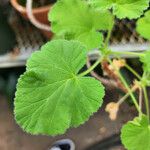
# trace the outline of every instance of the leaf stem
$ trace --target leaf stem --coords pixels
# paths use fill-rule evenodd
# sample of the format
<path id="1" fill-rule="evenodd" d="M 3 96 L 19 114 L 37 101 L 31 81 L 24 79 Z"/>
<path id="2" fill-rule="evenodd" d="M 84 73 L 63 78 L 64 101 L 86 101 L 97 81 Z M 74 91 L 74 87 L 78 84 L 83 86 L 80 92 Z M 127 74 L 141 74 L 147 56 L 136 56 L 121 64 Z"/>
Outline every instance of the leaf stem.
<path id="1" fill-rule="evenodd" d="M 121 98 L 117 103 L 120 105 L 130 96 L 129 92 Z"/>
<path id="2" fill-rule="evenodd" d="M 142 105 L 143 97 L 142 93 L 143 93 L 141 86 L 139 89 L 139 106 L 142 111 Z M 138 115 L 141 116 L 141 114 Z"/>
<path id="3" fill-rule="evenodd" d="M 80 77 L 82 77 L 86 75 L 95 69 L 98 65 L 99 63 L 100 65 L 100 61 L 101 62 L 103 58 L 101 56 L 90 68 L 78 75 Z"/>
<path id="4" fill-rule="evenodd" d="M 107 48 L 108 48 L 109 42 L 112 32 L 112 30 L 114 26 L 115 20 L 115 16 L 113 14 L 113 23 L 114 24 L 110 25 L 107 35 L 107 36 L 105 40 L 104 47 Z"/>
<path id="5" fill-rule="evenodd" d="M 142 86 L 143 90 L 144 96 L 146 108 L 147 114 L 149 121 L 150 123 L 150 114 L 149 105 L 149 101 L 146 88 L 144 85 Z"/>
<path id="6" fill-rule="evenodd" d="M 110 59 L 111 58 L 108 59 L 110 63 L 114 68 L 117 72 L 122 82 L 125 86 L 129 93 L 131 97 L 133 102 L 134 102 L 135 106 L 139 113 L 140 115 L 142 113 L 140 108 L 134 95 L 132 92 L 132 90 L 131 90 L 123 76 L 121 74 L 119 70 L 115 67 Z"/>
<path id="7" fill-rule="evenodd" d="M 125 93 L 127 94 L 123 96 L 123 97 L 117 102 L 120 106 L 130 95 L 129 91 L 128 93 Z M 130 90 L 133 92 L 134 92 L 138 89 L 134 87 Z"/>
<path id="8" fill-rule="evenodd" d="M 132 52 L 118 51 L 110 51 L 110 54 L 119 55 L 125 55 L 134 56 L 138 56 L 139 57 L 145 55 L 142 53 L 136 52 Z"/>
<path id="9" fill-rule="evenodd" d="M 110 28 L 107 34 L 107 36 L 105 42 L 104 47 L 108 47 L 109 41 L 112 31 Z"/>
<path id="10" fill-rule="evenodd" d="M 132 73 L 140 80 L 143 78 L 131 67 L 127 64 L 124 66 Z"/>

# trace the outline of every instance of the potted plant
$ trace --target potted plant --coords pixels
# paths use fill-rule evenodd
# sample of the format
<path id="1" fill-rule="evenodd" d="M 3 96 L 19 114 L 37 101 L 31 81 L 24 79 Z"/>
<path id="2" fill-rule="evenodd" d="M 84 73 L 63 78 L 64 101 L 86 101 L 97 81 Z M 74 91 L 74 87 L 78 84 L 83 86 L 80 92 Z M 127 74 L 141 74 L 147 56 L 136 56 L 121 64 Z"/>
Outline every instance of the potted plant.
<path id="1" fill-rule="evenodd" d="M 146 87 L 150 86 L 150 51 L 140 52 L 112 51 L 109 47 L 109 41 L 114 23 L 114 18 L 116 17 L 120 19 L 126 18 L 131 19 L 138 19 L 137 24 L 137 32 L 142 36 L 148 40 L 150 39 L 150 10 L 144 14 L 144 12 L 149 6 L 149 0 L 119 1 L 110 1 L 106 3 L 106 0 L 90 0 L 86 1 L 78 0 L 59 0 L 53 7 L 49 15 L 49 19 L 51 22 L 51 28 L 55 35 L 56 39 L 44 45 L 41 49 L 41 51 L 35 52 L 28 61 L 26 67 L 26 71 L 20 78 L 18 82 L 15 100 L 15 108 L 14 112 L 16 121 L 23 129 L 25 131 L 34 135 L 40 134 L 53 136 L 65 133 L 68 128 L 77 127 L 81 125 L 88 120 L 91 115 L 97 111 L 102 104 L 105 93 L 104 86 L 99 81 L 87 75 L 92 72 L 95 77 L 95 75 L 93 71 L 97 65 L 101 64 L 103 71 L 109 78 L 114 80 L 118 86 L 124 91 L 124 96 L 117 102 L 111 102 L 106 106 L 106 110 L 109 114 L 111 120 L 117 120 L 117 114 L 121 104 L 129 97 L 130 97 L 137 110 L 138 116 L 132 121 L 130 121 L 124 125 L 121 131 L 121 140 L 126 149 L 131 150 L 150 150 L 150 121 L 149 100 Z M 143 74 L 139 75 L 132 67 L 127 64 L 125 60 L 120 58 L 122 55 L 126 55 L 139 57 L 141 62 L 143 63 Z M 85 71 L 80 73 L 81 68 L 86 64 L 89 50 L 97 48 L 98 49 L 99 59 Z M 121 72 L 121 68 L 126 68 L 134 75 L 134 79 L 130 85 L 124 76 Z M 138 91 L 139 95 L 138 100 L 133 94 Z M 102 32 L 107 30 L 107 36 L 105 39 Z M 140 18 L 143 14 L 145 17 Z"/>
<path id="2" fill-rule="evenodd" d="M 50 26 L 50 24 L 48 20 L 48 13 L 53 5 L 56 1 L 57 0 L 38 0 L 40 1 L 35 0 L 32 2 L 31 0 L 31 6 L 33 5 L 32 13 L 35 18 L 37 21 L 38 22 L 42 24 L 47 24 L 45 25 Z M 30 20 L 32 23 L 32 21 L 28 14 L 26 6 L 27 0 L 12 0 L 10 1 L 12 5 L 21 15 L 21 16 L 27 20 Z M 44 30 L 46 29 L 42 29 L 42 31 L 46 37 L 51 38 L 52 34 L 49 30 L 50 30 L 50 29 L 47 31 Z"/>

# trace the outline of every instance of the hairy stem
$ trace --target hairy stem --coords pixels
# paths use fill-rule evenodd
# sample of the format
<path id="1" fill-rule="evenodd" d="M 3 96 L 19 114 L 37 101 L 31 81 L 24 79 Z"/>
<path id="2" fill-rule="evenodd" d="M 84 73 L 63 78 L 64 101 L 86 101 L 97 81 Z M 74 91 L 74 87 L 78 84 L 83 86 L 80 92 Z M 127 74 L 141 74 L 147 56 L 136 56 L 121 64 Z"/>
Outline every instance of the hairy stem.
<path id="1" fill-rule="evenodd" d="M 120 106 L 130 95 L 129 91 L 128 93 L 125 93 L 127 94 L 123 96 L 123 97 L 117 102 Z M 134 92 L 138 89 L 134 87 L 130 90 L 133 92 Z"/>
<path id="2" fill-rule="evenodd" d="M 108 77 L 112 79 L 116 82 L 117 87 L 123 91 L 123 92 L 127 93 L 127 90 L 126 89 L 120 80 L 120 79 L 116 73 L 115 72 L 115 71 L 109 68 L 109 64 L 107 59 L 104 59 L 101 64 L 103 71 L 108 75 L 106 76 L 110 76 Z"/>
<path id="3" fill-rule="evenodd" d="M 102 77 L 95 72 L 93 71 L 90 72 L 92 76 L 96 78 L 96 79 L 100 81 L 105 85 L 109 88 L 107 89 L 112 89 L 115 88 L 113 87 L 118 88 L 118 86 L 114 80 L 103 78 L 105 77 Z M 91 65 L 89 58 L 87 60 L 87 67 L 88 69 L 92 66 Z"/>
<path id="4" fill-rule="evenodd" d="M 113 16 L 113 25 L 111 26 L 110 27 L 108 31 L 107 36 L 105 40 L 104 47 L 107 48 L 108 48 L 109 42 L 111 35 L 112 31 L 115 21 L 115 16 Z"/>
<path id="5" fill-rule="evenodd" d="M 140 108 L 134 95 L 132 91 L 128 85 L 126 81 L 122 75 L 121 74 L 119 70 L 115 67 L 110 59 L 109 60 L 110 64 L 112 65 L 117 72 L 119 77 L 120 77 L 121 80 L 124 85 L 128 91 L 131 97 L 133 102 L 135 105 L 135 106 L 139 113 L 140 115 L 142 113 Z"/>
<path id="6" fill-rule="evenodd" d="M 133 72 L 133 76 L 134 74 L 140 81 L 142 77 L 132 68 L 127 64 L 125 66 L 132 74 Z"/>
<path id="7" fill-rule="evenodd" d="M 117 103 L 120 105 L 130 96 L 129 92 L 121 98 Z"/>
<path id="8" fill-rule="evenodd" d="M 108 47 L 110 38 L 112 31 L 111 29 L 110 29 L 107 34 L 107 36 L 105 42 L 104 47 Z"/>
<path id="9" fill-rule="evenodd" d="M 147 115 L 150 122 L 150 114 L 149 105 L 149 101 L 146 88 L 145 86 L 142 86 L 144 95 L 145 102 Z"/>
<path id="10" fill-rule="evenodd" d="M 139 106 L 142 111 L 142 88 L 140 86 L 139 91 Z"/>
<path id="11" fill-rule="evenodd" d="M 119 56 L 122 55 L 134 56 L 138 56 L 139 57 L 145 55 L 142 53 L 135 52 L 131 52 L 119 51 L 110 51 L 110 54 L 119 55 Z"/>
<path id="12" fill-rule="evenodd" d="M 77 76 L 82 77 L 88 74 L 92 71 L 99 65 L 103 58 L 101 56 L 91 67 L 84 72 L 83 72 Z"/>

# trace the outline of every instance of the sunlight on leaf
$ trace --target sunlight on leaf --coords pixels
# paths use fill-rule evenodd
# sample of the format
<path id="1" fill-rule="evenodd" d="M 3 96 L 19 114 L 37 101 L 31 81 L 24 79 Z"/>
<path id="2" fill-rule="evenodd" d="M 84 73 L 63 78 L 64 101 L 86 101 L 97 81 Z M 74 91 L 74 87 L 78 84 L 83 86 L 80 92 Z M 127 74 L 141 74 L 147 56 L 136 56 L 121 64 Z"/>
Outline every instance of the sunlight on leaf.
<path id="1" fill-rule="evenodd" d="M 149 11 L 145 13 L 145 16 L 137 21 L 137 25 L 136 29 L 139 34 L 146 39 L 150 40 L 150 11 Z"/>
<path id="2" fill-rule="evenodd" d="M 134 18 L 138 18 L 142 15 L 144 10 L 146 10 L 149 6 L 149 0 L 121 0 L 117 1 L 111 0 L 89 0 L 89 4 L 93 5 L 95 7 L 99 10 L 106 10 L 112 8 L 113 10 L 113 14 L 117 16 L 117 18 L 121 18 L 119 19 L 126 18 L 132 19 Z"/>
<path id="3" fill-rule="evenodd" d="M 143 67 L 144 71 L 149 72 L 150 74 L 150 50 L 148 50 L 143 53 L 144 55 L 140 57 L 140 61 L 143 63 Z"/>
<path id="4" fill-rule="evenodd" d="M 148 117 L 144 115 L 142 117 L 138 117 L 133 120 L 134 121 L 130 121 L 125 125 L 123 127 L 121 133 L 121 138 L 124 145 L 126 149 L 131 150 L 149 150 L 150 148 L 150 126 L 148 121 Z"/>
<path id="5" fill-rule="evenodd" d="M 87 49 L 78 42 L 73 41 L 57 40 L 48 43 L 42 47 L 41 51 L 35 52 L 29 60 L 27 64 L 27 70 L 20 78 L 17 86 L 17 90 L 15 100 L 15 117 L 18 124 L 27 132 L 34 134 L 40 134 L 53 135 L 62 134 L 70 127 L 77 127 L 87 121 L 92 114 L 97 111 L 102 104 L 102 99 L 104 95 L 104 88 L 101 83 L 93 78 L 89 77 L 79 77 L 78 74 L 79 70 L 85 65 L 86 61 L 86 55 Z"/>
<path id="6" fill-rule="evenodd" d="M 99 12 L 92 8 L 88 6 L 86 2 L 79 0 L 59 0 L 54 6 L 50 12 L 49 15 L 49 19 L 51 22 L 51 27 L 52 31 L 56 34 L 56 36 L 67 39 L 67 38 L 69 34 L 69 40 L 74 39 L 79 41 L 83 43 L 87 48 L 89 50 L 96 48 L 100 48 L 103 42 L 103 37 L 102 33 L 98 32 L 101 30 L 107 30 L 112 28 L 113 22 L 112 16 L 108 11 L 100 12 Z"/>

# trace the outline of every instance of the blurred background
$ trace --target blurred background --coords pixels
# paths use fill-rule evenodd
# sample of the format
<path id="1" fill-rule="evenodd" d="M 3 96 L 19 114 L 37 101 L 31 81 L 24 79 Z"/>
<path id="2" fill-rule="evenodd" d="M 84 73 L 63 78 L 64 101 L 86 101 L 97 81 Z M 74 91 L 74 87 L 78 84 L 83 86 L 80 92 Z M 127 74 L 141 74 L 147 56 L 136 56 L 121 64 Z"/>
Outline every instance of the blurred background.
<path id="1" fill-rule="evenodd" d="M 122 124 L 131 119 L 136 115 L 135 110 L 130 101 L 122 105 L 122 109 L 120 110 L 118 118 L 115 122 L 111 122 L 108 115 L 105 111 L 105 107 L 108 102 L 113 101 L 117 101 L 121 94 L 117 94 L 120 93 L 117 89 L 107 89 L 106 93 L 105 101 L 102 109 L 98 112 L 84 125 L 76 129 L 70 129 L 65 135 L 61 136 L 54 137 L 40 136 L 34 136 L 27 134 L 21 130 L 19 126 L 15 122 L 13 115 L 13 104 L 17 81 L 20 75 L 25 71 L 25 67 L 26 61 L 35 50 L 39 50 L 41 45 L 45 43 L 52 38 L 52 33 L 47 31 L 41 30 L 32 25 L 29 20 L 26 13 L 25 6 L 26 0 L 0 0 L 0 150 L 47 150 L 55 141 L 68 138 L 73 140 L 76 146 L 76 150 L 82 150 L 87 149 L 92 150 L 123 150 L 123 146 L 122 148 L 119 137 L 120 131 Z M 117 20 L 114 28 L 110 42 L 110 47 L 115 50 L 119 50 L 136 51 L 136 50 L 143 51 L 148 47 L 149 43 L 145 40 L 139 37 L 135 31 L 135 20 L 131 21 L 126 19 L 121 21 Z M 46 0 L 40 1 L 33 1 L 34 12 L 33 10 L 34 15 L 38 21 L 45 24 L 50 25 L 47 19 L 47 14 L 50 9 L 55 2 L 55 0 Z M 141 65 L 138 58 L 127 58 L 127 62 L 135 68 L 139 68 L 136 70 L 141 74 Z M 122 70 L 129 83 L 133 78 L 127 70 Z M 94 62 L 94 57 L 95 59 L 96 55 L 93 51 L 91 54 L 91 63 Z M 96 67 L 96 72 L 101 75 L 102 73 L 100 66 Z M 39 11 L 40 8 L 43 11 Z"/>

